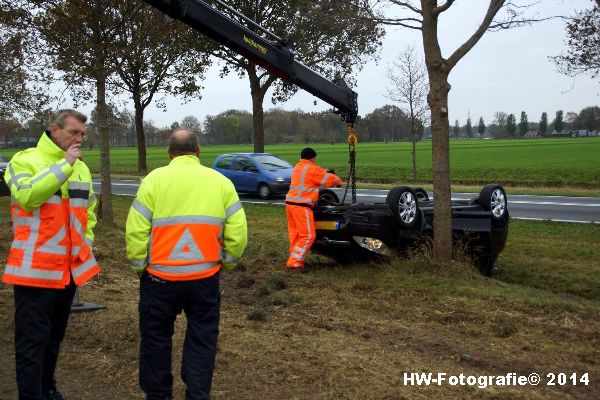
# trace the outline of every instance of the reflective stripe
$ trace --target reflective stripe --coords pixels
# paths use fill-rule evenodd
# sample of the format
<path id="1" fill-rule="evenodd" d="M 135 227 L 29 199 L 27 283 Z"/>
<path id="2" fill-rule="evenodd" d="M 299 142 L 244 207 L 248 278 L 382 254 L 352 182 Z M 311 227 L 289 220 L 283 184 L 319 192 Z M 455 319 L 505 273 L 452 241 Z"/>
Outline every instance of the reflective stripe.
<path id="1" fill-rule="evenodd" d="M 56 234 L 37 249 L 38 252 L 42 252 L 50 254 L 63 255 L 67 255 L 67 247 L 59 244 L 66 236 L 66 230 L 64 224 Z"/>
<path id="2" fill-rule="evenodd" d="M 70 198 L 69 201 L 69 205 L 72 207 L 86 207 L 86 209 L 88 205 L 88 201 L 87 199 L 79 198 Z"/>
<path id="3" fill-rule="evenodd" d="M 230 255 L 225 251 L 223 251 L 223 255 L 222 256 L 224 261 L 231 263 L 236 263 L 239 261 L 239 257 L 233 257 Z"/>
<path id="4" fill-rule="evenodd" d="M 226 209 L 226 218 L 228 218 L 234 214 L 238 211 L 243 208 L 241 203 L 242 202 L 238 201 Z"/>
<path id="5" fill-rule="evenodd" d="M 290 189 L 302 191 L 306 192 L 310 192 L 319 191 L 319 188 L 308 187 L 298 186 L 290 186 Z"/>
<path id="6" fill-rule="evenodd" d="M 68 189 L 79 190 L 89 191 L 90 186 L 89 183 L 83 182 L 71 181 L 73 182 L 68 182 Z"/>
<path id="7" fill-rule="evenodd" d="M 85 238 L 85 231 L 83 226 L 73 213 L 71 213 L 70 216 L 70 222 L 72 226 L 73 229 L 81 236 L 82 240 Z"/>
<path id="8" fill-rule="evenodd" d="M 49 274 L 42 276 L 34 270 L 32 268 L 32 263 L 34 248 L 38 238 L 40 224 L 41 222 L 39 217 L 40 213 L 40 209 L 38 208 L 33 211 L 31 216 L 20 217 L 18 211 L 15 212 L 13 223 L 13 230 L 16 230 L 16 226 L 28 226 L 30 229 L 29 237 L 27 241 L 13 241 L 13 245 L 16 245 L 23 250 L 23 259 L 20 267 L 13 266 L 11 269 L 8 265 L 4 273 L 24 277 L 33 277 L 40 276 L 41 279 L 53 279 L 54 275 L 50 275 L 51 271 L 47 271 Z M 57 280 L 62 278 L 60 271 Z"/>
<path id="9" fill-rule="evenodd" d="M 312 234 L 312 228 L 310 223 L 310 219 L 309 210 L 307 209 L 306 208 L 305 213 L 306 220 L 307 234 L 308 234 L 307 239 L 305 243 L 305 248 L 307 248 L 310 246 L 312 239 L 311 232 Z"/>
<path id="10" fill-rule="evenodd" d="M 326 173 L 322 180 L 321 181 L 319 185 L 322 186 L 323 186 L 328 179 L 331 175 L 331 173 Z"/>
<path id="11" fill-rule="evenodd" d="M 306 251 L 307 250 L 303 248 L 298 246 L 295 246 L 294 249 L 295 250 L 299 252 L 300 254 L 304 254 Z"/>
<path id="12" fill-rule="evenodd" d="M 93 255 L 91 255 L 91 257 L 86 261 L 71 271 L 73 278 L 76 279 L 87 272 L 95 266 L 97 265 L 97 261 Z"/>
<path id="13" fill-rule="evenodd" d="M 301 177 L 300 186 L 304 188 L 305 184 L 306 173 L 310 165 L 310 163 L 307 163 L 307 164 L 303 169 L 301 173 Z M 303 193 L 303 190 L 300 190 L 298 194 L 299 197 L 301 197 Z"/>
<path id="14" fill-rule="evenodd" d="M 89 197 L 89 203 L 93 203 L 96 199 L 96 196 L 93 192 Z"/>
<path id="15" fill-rule="evenodd" d="M 21 267 L 9 265 L 7 263 L 5 270 L 5 275 L 11 275 L 21 277 L 40 279 L 53 280 L 62 280 L 63 271 L 52 271 L 36 269 L 28 268 L 21 266 Z"/>
<path id="16" fill-rule="evenodd" d="M 197 261 L 204 260 L 205 257 L 198 247 L 189 229 L 190 228 L 186 228 L 183 233 L 178 240 L 174 248 L 167 258 L 170 261 Z"/>
<path id="17" fill-rule="evenodd" d="M 219 266 L 219 263 L 211 263 L 203 263 L 180 266 L 176 266 L 160 265 L 153 264 L 149 265 L 148 269 L 152 269 L 161 272 L 169 274 L 186 274 L 206 271 L 218 266 Z"/>
<path id="18" fill-rule="evenodd" d="M 291 257 L 295 258 L 301 261 L 302 261 L 304 257 L 302 256 L 304 255 L 299 255 L 292 253 L 291 252 L 290 257 Z"/>
<path id="19" fill-rule="evenodd" d="M 81 246 L 73 246 L 71 250 L 71 255 L 73 256 L 78 256 L 81 250 Z"/>
<path id="20" fill-rule="evenodd" d="M 56 177 L 61 185 L 67 180 L 67 178 L 66 174 L 62 171 L 61 166 L 67 163 L 68 162 L 64 161 L 62 163 L 56 164 L 51 165 L 48 170 L 47 170 L 30 181 L 32 185 L 37 182 L 41 180 L 51 173 L 53 173 Z"/>
<path id="21" fill-rule="evenodd" d="M 146 264 L 146 260 L 144 259 L 142 260 L 129 260 L 130 264 L 136 267 L 144 267 Z"/>
<path id="22" fill-rule="evenodd" d="M 11 176 L 11 177 L 8 182 L 8 186 L 10 189 L 11 184 L 15 185 L 15 187 L 19 190 L 26 189 L 30 189 L 31 185 L 28 183 L 22 184 L 22 185 L 18 183 L 18 179 L 22 177 L 31 177 L 31 175 L 29 174 L 24 173 L 16 175 L 15 174 L 12 164 L 9 164 L 8 166 Z"/>
<path id="23" fill-rule="evenodd" d="M 86 243 L 89 247 L 91 251 L 93 244 L 93 239 L 91 239 L 87 237 L 84 238 L 84 243 Z"/>
<path id="24" fill-rule="evenodd" d="M 52 195 L 46 202 L 46 203 L 51 204 L 58 204 L 58 205 L 62 204 L 62 200 L 60 196 L 56 195 Z"/>
<path id="25" fill-rule="evenodd" d="M 152 213 L 149 209 L 136 199 L 134 199 L 134 200 L 131 207 L 134 209 L 145 218 L 149 221 L 152 221 Z"/>
<path id="26" fill-rule="evenodd" d="M 309 204 L 314 205 L 314 200 L 300 197 L 298 196 L 289 196 L 289 195 L 285 197 L 287 201 L 292 201 L 300 203 L 305 203 Z"/>
<path id="27" fill-rule="evenodd" d="M 187 224 L 205 224 L 223 226 L 225 222 L 224 218 L 211 217 L 207 216 L 179 216 L 175 217 L 156 218 L 152 219 L 152 223 L 153 227 L 160 226 L 176 225 Z"/>

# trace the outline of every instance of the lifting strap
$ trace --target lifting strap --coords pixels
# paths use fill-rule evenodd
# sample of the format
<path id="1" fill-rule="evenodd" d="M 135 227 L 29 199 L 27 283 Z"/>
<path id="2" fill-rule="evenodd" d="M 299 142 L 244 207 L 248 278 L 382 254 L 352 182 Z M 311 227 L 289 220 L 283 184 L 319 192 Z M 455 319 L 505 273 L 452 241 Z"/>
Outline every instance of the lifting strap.
<path id="1" fill-rule="evenodd" d="M 351 187 L 352 204 L 356 203 L 356 172 L 355 168 L 356 156 L 355 146 L 358 140 L 354 130 L 354 123 L 348 123 L 347 125 L 348 127 L 347 138 L 349 149 L 349 172 L 345 190 L 343 198 L 341 202 L 343 204 L 345 201 L 348 191 L 349 187 Z"/>

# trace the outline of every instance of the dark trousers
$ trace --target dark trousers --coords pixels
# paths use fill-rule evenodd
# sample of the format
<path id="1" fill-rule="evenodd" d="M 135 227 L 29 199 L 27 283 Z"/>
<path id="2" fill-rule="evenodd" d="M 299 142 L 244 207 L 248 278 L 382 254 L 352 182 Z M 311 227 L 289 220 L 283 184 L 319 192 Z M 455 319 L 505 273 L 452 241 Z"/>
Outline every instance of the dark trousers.
<path id="1" fill-rule="evenodd" d="M 141 388 L 146 394 L 148 399 L 169 399 L 172 395 L 173 376 L 171 371 L 172 363 L 172 338 L 176 316 L 183 310 L 186 314 L 187 322 L 182 361 L 181 377 L 186 386 L 186 400 L 209 399 L 216 354 L 220 308 L 219 273 L 209 278 L 190 281 L 162 281 L 144 272 L 140 281 L 140 300 L 139 304 L 141 343 L 140 348 L 139 379 Z"/>
<path id="2" fill-rule="evenodd" d="M 37 400 L 44 399 L 44 394 L 50 390 L 55 390 L 54 374 L 58 358 L 60 346 L 64 336 L 70 313 L 71 304 L 76 288 L 72 280 L 70 285 L 63 289 L 49 289 L 15 285 L 14 289 L 15 309 L 15 350 L 17 386 L 20 400 Z"/>

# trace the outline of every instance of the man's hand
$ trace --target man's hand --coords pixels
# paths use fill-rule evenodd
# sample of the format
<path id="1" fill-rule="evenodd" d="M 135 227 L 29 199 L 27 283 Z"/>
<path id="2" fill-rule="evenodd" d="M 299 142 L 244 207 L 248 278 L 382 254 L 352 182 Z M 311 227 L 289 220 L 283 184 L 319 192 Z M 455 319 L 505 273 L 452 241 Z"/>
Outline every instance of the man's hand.
<path id="1" fill-rule="evenodd" d="M 73 165 L 76 160 L 80 158 L 82 158 L 81 145 L 82 144 L 73 144 L 66 150 L 64 156 L 67 161 L 70 165 Z"/>

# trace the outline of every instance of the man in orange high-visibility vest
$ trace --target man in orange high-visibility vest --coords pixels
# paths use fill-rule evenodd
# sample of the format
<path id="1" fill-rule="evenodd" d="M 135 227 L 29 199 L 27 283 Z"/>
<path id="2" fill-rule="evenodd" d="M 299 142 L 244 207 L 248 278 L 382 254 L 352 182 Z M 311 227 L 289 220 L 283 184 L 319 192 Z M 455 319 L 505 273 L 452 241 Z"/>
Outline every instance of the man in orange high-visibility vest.
<path id="1" fill-rule="evenodd" d="M 76 110 L 59 110 L 55 116 L 48 131 L 44 132 L 35 148 L 30 148 L 15 154 L 7 167 L 5 178 L 11 192 L 11 209 L 14 237 L 7 260 L 2 282 L 14 285 L 15 313 L 15 353 L 16 373 L 19 399 L 58 400 L 63 399 L 56 387 L 54 376 L 61 342 L 64 336 L 76 287 L 84 283 L 99 272 L 99 267 L 92 253 L 93 228 L 96 224 L 94 209 L 96 202 L 89 169 L 81 160 L 81 147 L 85 133 L 87 117 Z"/>
<path id="2" fill-rule="evenodd" d="M 141 338 L 139 368 L 139 382 L 148 399 L 172 399 L 172 338 L 176 317 L 182 310 L 186 313 L 187 325 L 182 358 L 181 376 L 186 386 L 186 399 L 209 399 L 216 354 L 220 309 L 219 275 L 222 268 L 231 269 L 242 255 L 247 243 L 247 228 L 245 214 L 232 182 L 215 170 L 202 166 L 199 159 L 199 144 L 197 136 L 185 129 L 178 129 L 170 136 L 168 151 L 171 161 L 167 166 L 155 169 L 144 178 L 130 209 L 126 225 L 127 254 L 133 268 L 140 276 L 140 291 L 139 310 Z"/>
<path id="3" fill-rule="evenodd" d="M 290 251 L 286 266 L 290 271 L 303 271 L 305 258 L 315 239 L 315 229 L 314 218 L 312 209 L 317 201 L 320 187 L 340 187 L 342 183 L 341 178 L 315 164 L 317 155 L 316 151 L 311 148 L 304 148 L 301 152 L 301 161 L 296 164 L 292 173 L 290 188 L 286 197 L 286 211 L 290 244 Z"/>

